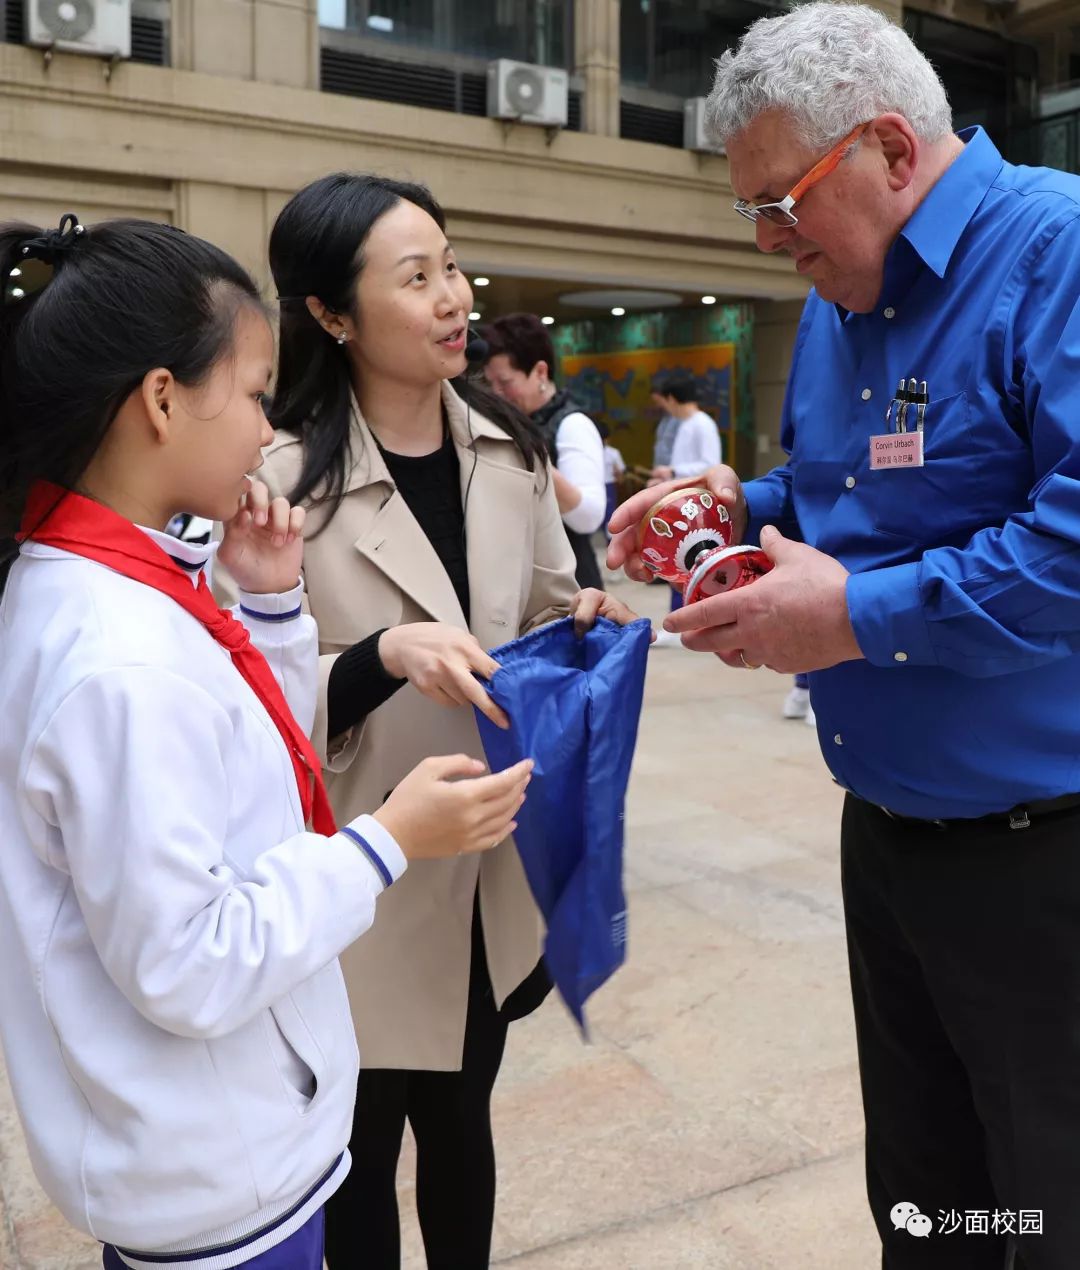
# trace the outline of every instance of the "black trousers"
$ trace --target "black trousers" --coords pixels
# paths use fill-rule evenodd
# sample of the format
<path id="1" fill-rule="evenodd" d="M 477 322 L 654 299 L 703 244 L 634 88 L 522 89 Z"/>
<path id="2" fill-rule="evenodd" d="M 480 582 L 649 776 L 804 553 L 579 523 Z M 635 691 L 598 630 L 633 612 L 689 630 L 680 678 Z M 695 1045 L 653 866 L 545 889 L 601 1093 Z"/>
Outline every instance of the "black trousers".
<path id="1" fill-rule="evenodd" d="M 943 829 L 901 821 L 849 796 L 844 809 L 842 836 L 843 889 L 866 1130 L 868 1196 L 883 1245 L 882 1265 L 889 1270 L 1005 1270 L 1076 1270 L 1080 1265 L 1080 812 L 1073 810 L 1032 820 L 1031 828 L 1012 831 L 1007 823 Z M 934 1223 L 930 1235 L 919 1239 L 889 1219 L 892 1208 L 903 1201 L 914 1205 Z"/>
<path id="2" fill-rule="evenodd" d="M 488 1270 L 496 1189 L 496 1170 L 490 1111 L 491 1096 L 503 1056 L 509 1023 L 538 1007 L 552 986 L 541 963 L 498 1010 L 495 1005 L 477 905 L 472 923 L 472 954 L 462 1071 L 443 1072 L 372 1069 L 360 1071 L 350 1150 L 354 1162 L 346 1181 L 326 1205 L 326 1260 L 330 1270 L 400 1270 L 400 1229 L 395 1180 L 405 1123 L 409 1122 L 417 1145 L 416 1204 L 429 1270 Z"/>

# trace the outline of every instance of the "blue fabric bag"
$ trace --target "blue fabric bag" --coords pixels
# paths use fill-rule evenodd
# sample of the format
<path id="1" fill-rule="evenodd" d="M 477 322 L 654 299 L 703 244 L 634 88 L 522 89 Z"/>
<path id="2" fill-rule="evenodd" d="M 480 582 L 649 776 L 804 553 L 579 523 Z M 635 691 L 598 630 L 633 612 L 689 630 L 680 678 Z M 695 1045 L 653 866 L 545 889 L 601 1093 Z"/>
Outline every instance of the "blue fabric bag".
<path id="1" fill-rule="evenodd" d="M 529 756 L 536 764 L 514 836 L 530 886 L 548 928 L 544 954 L 547 970 L 572 1014 L 584 1030 L 584 1002 L 625 959 L 626 905 L 622 881 L 625 797 L 641 711 L 651 624 L 643 619 L 622 627 L 601 617 L 583 639 L 575 636 L 572 618 L 564 618 L 490 652 L 501 666 L 486 687 L 511 721 L 505 732 L 477 712 L 481 737 L 491 770 L 497 772 Z"/>

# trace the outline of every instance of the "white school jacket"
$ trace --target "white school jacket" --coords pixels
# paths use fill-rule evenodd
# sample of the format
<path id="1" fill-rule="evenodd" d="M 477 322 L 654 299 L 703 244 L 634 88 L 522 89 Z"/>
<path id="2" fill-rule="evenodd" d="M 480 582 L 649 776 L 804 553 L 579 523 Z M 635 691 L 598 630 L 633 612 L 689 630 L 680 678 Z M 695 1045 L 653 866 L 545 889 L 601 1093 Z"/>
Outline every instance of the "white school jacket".
<path id="1" fill-rule="evenodd" d="M 321 1181 L 323 1199 L 347 1172 L 347 1157 L 334 1169 L 349 1140 L 359 1057 L 337 954 L 369 928 L 384 877 L 397 878 L 406 865 L 394 839 L 366 815 L 349 826 L 369 844 L 375 860 L 343 833 L 327 839 L 305 830 L 294 770 L 277 729 L 224 650 L 175 600 L 98 564 L 31 542 L 13 565 L 0 609 L 0 1035 L 34 1168 L 46 1192 L 73 1225 L 119 1248 L 153 1252 L 210 1248 L 271 1228 L 284 1238 L 281 1221 Z M 312 725 L 317 687 L 317 634 L 312 619 L 299 614 L 301 588 L 285 596 L 241 596 L 241 614 L 272 667 L 302 728 Z M 191 566 L 208 557 L 208 549 L 152 534 L 171 555 Z M 197 1261 L 208 1270 L 234 1265 L 227 1255 Z"/>

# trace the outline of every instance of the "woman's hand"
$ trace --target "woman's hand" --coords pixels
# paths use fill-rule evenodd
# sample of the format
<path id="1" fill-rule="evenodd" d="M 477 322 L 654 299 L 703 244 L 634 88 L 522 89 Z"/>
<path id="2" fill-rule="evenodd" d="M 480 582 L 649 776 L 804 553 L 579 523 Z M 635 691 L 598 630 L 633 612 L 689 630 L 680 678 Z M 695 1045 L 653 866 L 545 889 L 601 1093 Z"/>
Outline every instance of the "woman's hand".
<path id="1" fill-rule="evenodd" d="M 483 775 L 484 763 L 461 754 L 452 756 L 431 757 L 423 761 L 400 782 L 374 817 L 391 833 L 408 859 L 432 859 L 492 849 L 517 828 L 514 816 L 525 800 L 525 790 L 531 778 L 533 762 L 527 759 L 495 775 Z"/>
<path id="2" fill-rule="evenodd" d="M 445 706 L 473 705 L 497 726 L 504 729 L 509 728 L 509 720 L 473 675 L 478 674 L 487 681 L 499 668 L 499 664 L 487 654 L 477 640 L 468 632 L 447 624 L 430 622 L 401 625 L 386 630 L 379 639 L 378 651 L 384 670 L 394 678 L 406 679 L 426 697 Z"/>
<path id="3" fill-rule="evenodd" d="M 239 588 L 251 594 L 281 594 L 294 588 L 299 581 L 303 557 L 303 531 L 305 512 L 302 507 L 291 507 L 287 499 L 280 497 L 270 500 L 268 488 L 263 482 L 253 479 L 249 490 L 235 516 L 225 523 L 225 532 L 217 557 L 230 572 Z"/>
<path id="4" fill-rule="evenodd" d="M 570 605 L 570 614 L 574 619 L 575 634 L 580 638 L 594 626 L 597 617 L 603 617 L 619 625 L 624 626 L 638 619 L 639 615 L 630 609 L 627 605 L 602 591 L 594 588 L 587 588 L 575 594 Z M 650 643 L 655 637 L 655 631 L 650 638 Z"/>

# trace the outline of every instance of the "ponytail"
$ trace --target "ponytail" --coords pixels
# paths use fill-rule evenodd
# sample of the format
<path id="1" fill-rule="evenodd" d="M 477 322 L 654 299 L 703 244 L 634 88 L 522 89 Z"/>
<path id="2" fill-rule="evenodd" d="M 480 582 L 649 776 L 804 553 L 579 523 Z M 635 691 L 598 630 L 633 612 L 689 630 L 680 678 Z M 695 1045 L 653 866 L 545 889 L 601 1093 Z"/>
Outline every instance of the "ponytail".
<path id="1" fill-rule="evenodd" d="M 28 224 L 0 224 L 0 537 L 10 542 L 18 528 L 29 487 L 41 478 L 66 489 L 75 488 L 127 398 L 156 366 L 168 368 L 180 384 L 198 386 L 231 347 L 236 316 L 243 303 L 260 305 L 256 286 L 240 265 L 219 249 L 170 225 L 134 220 L 113 220 L 85 228 L 69 213 L 56 230 L 44 231 Z"/>

